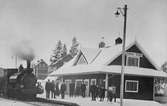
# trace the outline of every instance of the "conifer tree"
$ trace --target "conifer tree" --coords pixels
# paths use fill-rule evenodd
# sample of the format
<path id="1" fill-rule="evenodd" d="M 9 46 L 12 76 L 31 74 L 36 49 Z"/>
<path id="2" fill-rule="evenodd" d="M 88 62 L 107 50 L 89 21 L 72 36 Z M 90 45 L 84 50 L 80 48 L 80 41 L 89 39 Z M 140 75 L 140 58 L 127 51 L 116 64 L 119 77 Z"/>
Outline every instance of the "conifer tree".
<path id="1" fill-rule="evenodd" d="M 74 57 L 78 52 L 78 48 L 79 44 L 76 38 L 77 37 L 73 37 L 72 41 L 72 45 L 69 52 L 72 57 Z"/>
<path id="2" fill-rule="evenodd" d="M 63 49 L 62 51 L 63 47 L 61 40 L 60 39 L 57 43 L 56 47 L 53 51 L 53 54 L 50 59 L 51 63 L 52 64 L 56 63 L 60 58 L 61 60 L 63 53 Z"/>
<path id="3" fill-rule="evenodd" d="M 62 57 L 65 57 L 67 54 L 67 48 L 66 44 L 64 44 L 62 50 Z"/>

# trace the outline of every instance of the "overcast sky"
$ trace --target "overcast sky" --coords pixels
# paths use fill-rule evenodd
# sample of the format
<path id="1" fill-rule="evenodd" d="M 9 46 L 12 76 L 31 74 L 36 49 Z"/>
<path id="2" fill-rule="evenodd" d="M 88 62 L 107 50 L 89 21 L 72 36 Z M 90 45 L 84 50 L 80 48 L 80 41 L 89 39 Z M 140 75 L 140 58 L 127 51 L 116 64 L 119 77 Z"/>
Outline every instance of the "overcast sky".
<path id="1" fill-rule="evenodd" d="M 131 42 L 137 40 L 154 60 L 160 66 L 167 58 L 167 11 L 167 0 L 123 0 L 125 1 L 117 0 L 0 0 L 0 50 L 1 48 L 0 57 L 0 67 L 10 67 L 14 66 L 14 59 L 12 59 L 11 46 L 20 42 L 24 41 L 28 42 L 34 48 L 36 55 L 36 59 L 42 58 L 48 63 L 53 50 L 58 40 L 61 40 L 68 45 L 68 49 L 71 44 L 71 40 L 73 36 L 76 36 L 82 47 L 97 48 L 101 37 L 104 36 L 105 40 L 108 45 L 112 45 L 116 37 L 122 36 L 123 24 L 123 17 L 115 17 L 114 13 L 117 7 L 123 7 L 126 2 L 128 6 L 127 35 L 127 42 Z"/>

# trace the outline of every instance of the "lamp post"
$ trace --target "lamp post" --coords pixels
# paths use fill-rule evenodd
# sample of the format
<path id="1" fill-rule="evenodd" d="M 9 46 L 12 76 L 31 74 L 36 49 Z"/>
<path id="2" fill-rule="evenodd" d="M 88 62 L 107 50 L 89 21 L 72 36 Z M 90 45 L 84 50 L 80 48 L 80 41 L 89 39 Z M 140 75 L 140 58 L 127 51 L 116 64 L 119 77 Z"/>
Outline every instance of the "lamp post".
<path id="1" fill-rule="evenodd" d="M 126 29 L 127 15 L 127 5 L 125 4 L 124 8 L 118 8 L 116 13 L 114 14 L 117 16 L 119 16 L 121 14 L 124 18 L 124 22 L 123 35 L 123 39 L 122 54 L 122 62 L 121 73 L 121 77 L 120 92 L 120 106 L 123 106 L 124 90 L 124 73 L 125 59 L 125 48 L 126 34 Z"/>

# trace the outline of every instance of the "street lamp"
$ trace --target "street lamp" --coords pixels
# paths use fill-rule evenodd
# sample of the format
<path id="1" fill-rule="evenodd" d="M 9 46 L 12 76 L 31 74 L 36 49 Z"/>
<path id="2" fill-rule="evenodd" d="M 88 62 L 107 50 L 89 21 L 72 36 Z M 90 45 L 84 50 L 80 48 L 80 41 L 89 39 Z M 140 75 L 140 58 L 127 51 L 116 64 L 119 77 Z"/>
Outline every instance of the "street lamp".
<path id="1" fill-rule="evenodd" d="M 122 15 L 124 18 L 124 22 L 123 35 L 123 39 L 122 54 L 122 61 L 121 74 L 121 78 L 120 93 L 120 106 L 123 106 L 123 100 L 124 96 L 123 98 L 124 94 L 124 73 L 125 59 L 125 48 L 126 34 L 126 29 L 127 15 L 127 5 L 125 5 L 124 8 L 117 8 L 117 10 L 115 14 L 117 16 Z"/>

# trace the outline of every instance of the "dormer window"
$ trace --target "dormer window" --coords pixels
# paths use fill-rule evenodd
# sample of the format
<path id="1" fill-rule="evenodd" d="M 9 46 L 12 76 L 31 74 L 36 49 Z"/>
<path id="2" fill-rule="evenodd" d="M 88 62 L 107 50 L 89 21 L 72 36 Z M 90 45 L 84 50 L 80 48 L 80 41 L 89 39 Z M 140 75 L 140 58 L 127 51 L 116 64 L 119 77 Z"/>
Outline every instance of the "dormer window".
<path id="1" fill-rule="evenodd" d="M 127 52 L 126 54 L 127 58 L 126 63 L 127 66 L 134 66 L 139 67 L 140 63 L 140 57 L 142 57 L 142 54 L 130 52 Z"/>

